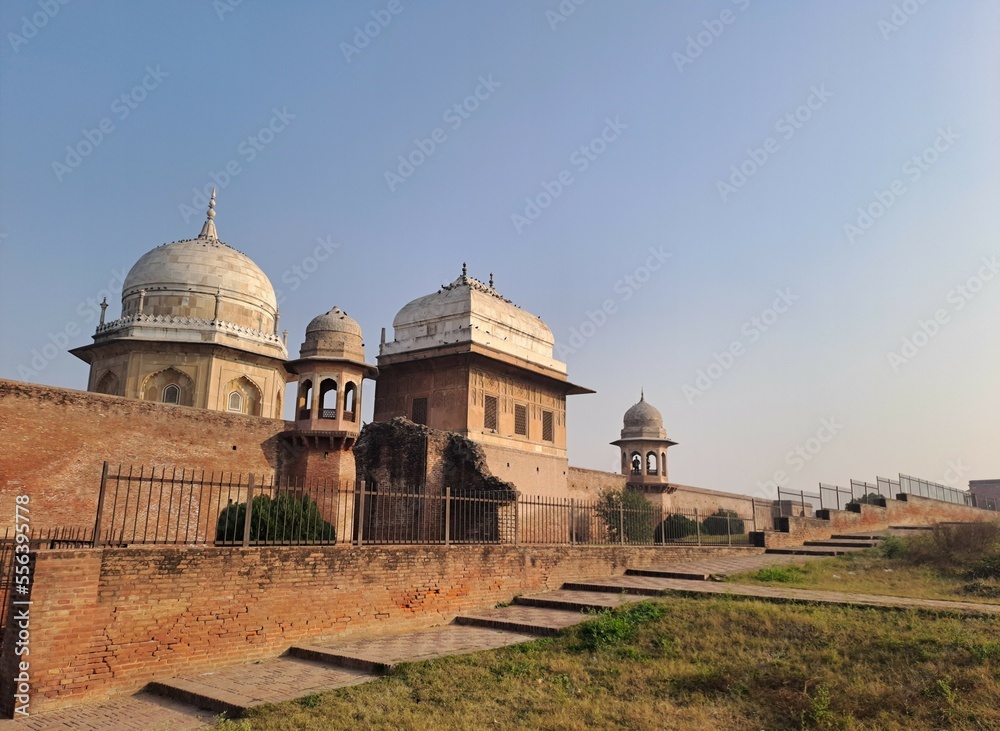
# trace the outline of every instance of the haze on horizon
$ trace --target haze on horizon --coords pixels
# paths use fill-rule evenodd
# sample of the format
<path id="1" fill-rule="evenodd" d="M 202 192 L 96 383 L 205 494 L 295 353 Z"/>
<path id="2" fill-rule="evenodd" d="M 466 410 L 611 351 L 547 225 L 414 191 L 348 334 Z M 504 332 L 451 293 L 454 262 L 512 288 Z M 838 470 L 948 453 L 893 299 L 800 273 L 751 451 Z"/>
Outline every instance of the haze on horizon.
<path id="1" fill-rule="evenodd" d="M 964 488 L 969 480 L 1000 477 L 1000 33 L 1000 4 L 986 0 L 931 2 L 888 0 L 768 4 L 757 0 L 717 0 L 695 3 L 506 0 L 492 3 L 298 2 L 51 3 L 21 0 L 0 5 L 0 377 L 85 389 L 88 368 L 65 351 L 91 341 L 103 290 L 109 291 L 109 319 L 120 312 L 114 289 L 141 254 L 162 243 L 194 237 L 203 223 L 206 193 L 217 186 L 219 237 L 248 255 L 268 274 L 277 289 L 293 355 L 311 318 L 339 304 L 365 329 L 368 361 L 376 362 L 380 331 L 404 304 L 456 278 L 462 266 L 550 325 L 572 380 L 598 392 L 568 399 L 569 457 L 575 466 L 617 471 L 620 417 L 641 393 L 662 412 L 671 438 L 670 473 L 674 482 L 772 497 L 775 481 L 796 489 L 904 473 Z M 372 411 L 372 384 L 366 384 L 367 419 Z"/>

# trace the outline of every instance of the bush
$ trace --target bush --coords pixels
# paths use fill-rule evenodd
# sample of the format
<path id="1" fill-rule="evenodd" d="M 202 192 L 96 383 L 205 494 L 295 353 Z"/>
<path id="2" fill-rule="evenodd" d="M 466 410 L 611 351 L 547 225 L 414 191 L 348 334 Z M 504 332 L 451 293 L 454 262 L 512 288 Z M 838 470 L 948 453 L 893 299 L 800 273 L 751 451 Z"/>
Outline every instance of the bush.
<path id="1" fill-rule="evenodd" d="M 665 519 L 661 524 L 657 526 L 654 535 L 654 542 L 658 543 L 662 543 L 680 540 L 689 536 L 695 535 L 698 531 L 698 522 L 679 514 L 672 514 Z"/>
<path id="2" fill-rule="evenodd" d="M 894 559 L 903 557 L 906 551 L 906 542 L 897 536 L 889 535 L 880 542 L 878 550 L 883 557 L 887 559 Z"/>
<path id="3" fill-rule="evenodd" d="M 653 542 L 655 524 L 657 512 L 641 492 L 626 489 L 603 492 L 599 497 L 596 508 L 597 514 L 606 527 L 611 542 L 622 542 L 622 537 L 627 544 L 648 544 Z"/>
<path id="4" fill-rule="evenodd" d="M 250 532 L 250 541 L 301 542 L 315 541 L 336 542 L 336 533 L 334 526 L 322 518 L 317 505 L 308 495 L 295 496 L 288 493 L 280 493 L 275 498 L 262 494 L 253 498 Z M 226 507 L 220 514 L 217 524 L 216 541 L 240 542 L 243 538 L 245 526 L 246 503 L 234 503 Z"/>
<path id="5" fill-rule="evenodd" d="M 715 513 L 702 521 L 702 531 L 707 535 L 717 536 L 734 535 L 742 535 L 745 531 L 744 521 L 734 512 L 730 510 L 720 509 Z"/>
<path id="6" fill-rule="evenodd" d="M 991 579 L 1000 580 L 1000 554 L 992 554 L 979 559 L 965 574 L 966 579 Z"/>

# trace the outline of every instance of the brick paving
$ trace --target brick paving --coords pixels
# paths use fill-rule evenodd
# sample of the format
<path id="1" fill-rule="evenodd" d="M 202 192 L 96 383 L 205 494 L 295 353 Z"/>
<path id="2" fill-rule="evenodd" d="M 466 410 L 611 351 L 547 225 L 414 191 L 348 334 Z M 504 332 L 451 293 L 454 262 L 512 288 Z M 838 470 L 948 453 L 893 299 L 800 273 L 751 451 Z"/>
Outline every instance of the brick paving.
<path id="1" fill-rule="evenodd" d="M 16 720 L 0 720 L 0 731 L 65 731 L 72 729 L 79 731 L 186 731 L 203 728 L 212 722 L 214 714 L 179 702 L 147 693 L 140 693 L 136 695 L 92 705 L 83 705 Z"/>

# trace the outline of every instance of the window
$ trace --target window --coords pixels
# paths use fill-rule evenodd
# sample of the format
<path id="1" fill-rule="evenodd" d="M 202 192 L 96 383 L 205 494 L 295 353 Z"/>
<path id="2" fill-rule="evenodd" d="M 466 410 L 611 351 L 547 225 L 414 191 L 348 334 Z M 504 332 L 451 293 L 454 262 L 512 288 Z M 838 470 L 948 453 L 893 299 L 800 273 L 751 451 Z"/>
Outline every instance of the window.
<path id="1" fill-rule="evenodd" d="M 412 421 L 417 424 L 426 425 L 427 423 L 428 399 L 425 397 L 421 398 L 414 398 L 412 404 Z"/>
<path id="2" fill-rule="evenodd" d="M 348 421 L 355 421 L 355 410 L 357 386 L 352 382 L 348 382 L 345 387 L 344 392 L 344 411 L 343 418 Z"/>
<path id="3" fill-rule="evenodd" d="M 642 458 L 640 454 L 634 451 L 631 456 L 631 473 L 636 475 L 641 474 Z"/>
<path id="4" fill-rule="evenodd" d="M 319 408 L 319 417 L 322 419 L 332 419 L 336 418 L 338 394 L 336 382 L 332 379 L 324 379 L 320 384 L 319 397 L 320 401 Z"/>
<path id="5" fill-rule="evenodd" d="M 524 405 L 516 404 L 514 408 L 514 419 L 515 423 L 514 428 L 515 435 L 527 436 L 528 432 L 527 415 L 527 407 Z"/>
<path id="6" fill-rule="evenodd" d="M 490 430 L 496 431 L 498 427 L 498 399 L 494 396 L 486 396 L 484 402 L 484 428 Z"/>
<path id="7" fill-rule="evenodd" d="M 234 391 L 229 394 L 228 401 L 228 410 L 235 412 L 243 412 L 243 396 L 239 391 Z"/>
<path id="8" fill-rule="evenodd" d="M 658 475 L 657 464 L 657 455 L 653 452 L 649 452 L 647 455 L 647 475 Z"/>
<path id="9" fill-rule="evenodd" d="M 553 413 L 549 411 L 542 411 L 542 441 L 553 442 L 554 440 Z"/>
<path id="10" fill-rule="evenodd" d="M 174 384 L 170 384 L 165 387 L 163 391 L 162 398 L 163 403 L 179 404 L 180 398 L 180 389 L 178 385 Z"/>

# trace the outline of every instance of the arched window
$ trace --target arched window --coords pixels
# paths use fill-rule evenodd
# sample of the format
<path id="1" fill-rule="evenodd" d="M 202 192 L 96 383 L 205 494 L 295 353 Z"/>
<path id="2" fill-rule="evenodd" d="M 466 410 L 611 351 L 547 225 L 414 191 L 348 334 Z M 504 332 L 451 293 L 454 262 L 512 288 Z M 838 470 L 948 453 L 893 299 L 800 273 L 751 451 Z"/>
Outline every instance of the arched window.
<path id="1" fill-rule="evenodd" d="M 333 419 L 337 417 L 337 406 L 338 394 L 337 383 L 332 379 L 326 379 L 321 382 L 319 390 L 319 418 L 326 419 Z"/>
<path id="2" fill-rule="evenodd" d="M 666 454 L 664 450 L 660 455 L 660 474 L 666 476 Z"/>
<path id="3" fill-rule="evenodd" d="M 297 418 L 302 419 L 310 419 L 312 396 L 312 381 L 308 379 L 300 382 L 297 406 Z"/>
<path id="4" fill-rule="evenodd" d="M 174 384 L 169 384 L 163 389 L 162 396 L 162 403 L 178 404 L 180 401 L 180 389 L 178 385 Z"/>
<path id="5" fill-rule="evenodd" d="M 243 412 L 243 395 L 237 391 L 232 391 L 228 397 L 228 410 L 235 412 Z"/>
<path id="6" fill-rule="evenodd" d="M 228 382 L 221 392 L 227 395 L 225 401 L 220 405 L 229 411 L 243 413 L 252 416 L 260 416 L 262 409 L 262 394 L 258 386 L 245 376 L 241 376 Z"/>
<path id="7" fill-rule="evenodd" d="M 350 421 L 355 421 L 355 409 L 356 393 L 357 387 L 352 381 L 346 384 L 344 391 L 344 412 L 343 419 Z"/>
<path id="8" fill-rule="evenodd" d="M 118 395 L 118 378 L 113 372 L 108 371 L 101 377 L 96 386 L 96 392 L 99 393 L 111 395 Z"/>
<path id="9" fill-rule="evenodd" d="M 656 453 L 651 451 L 647 455 L 646 459 L 647 467 L 647 475 L 658 475 L 657 464 L 657 458 Z"/>
<path id="10" fill-rule="evenodd" d="M 636 475 L 641 474 L 642 470 L 642 459 L 641 455 L 637 452 L 633 452 L 631 456 L 631 465 L 632 467 L 631 472 Z"/>

